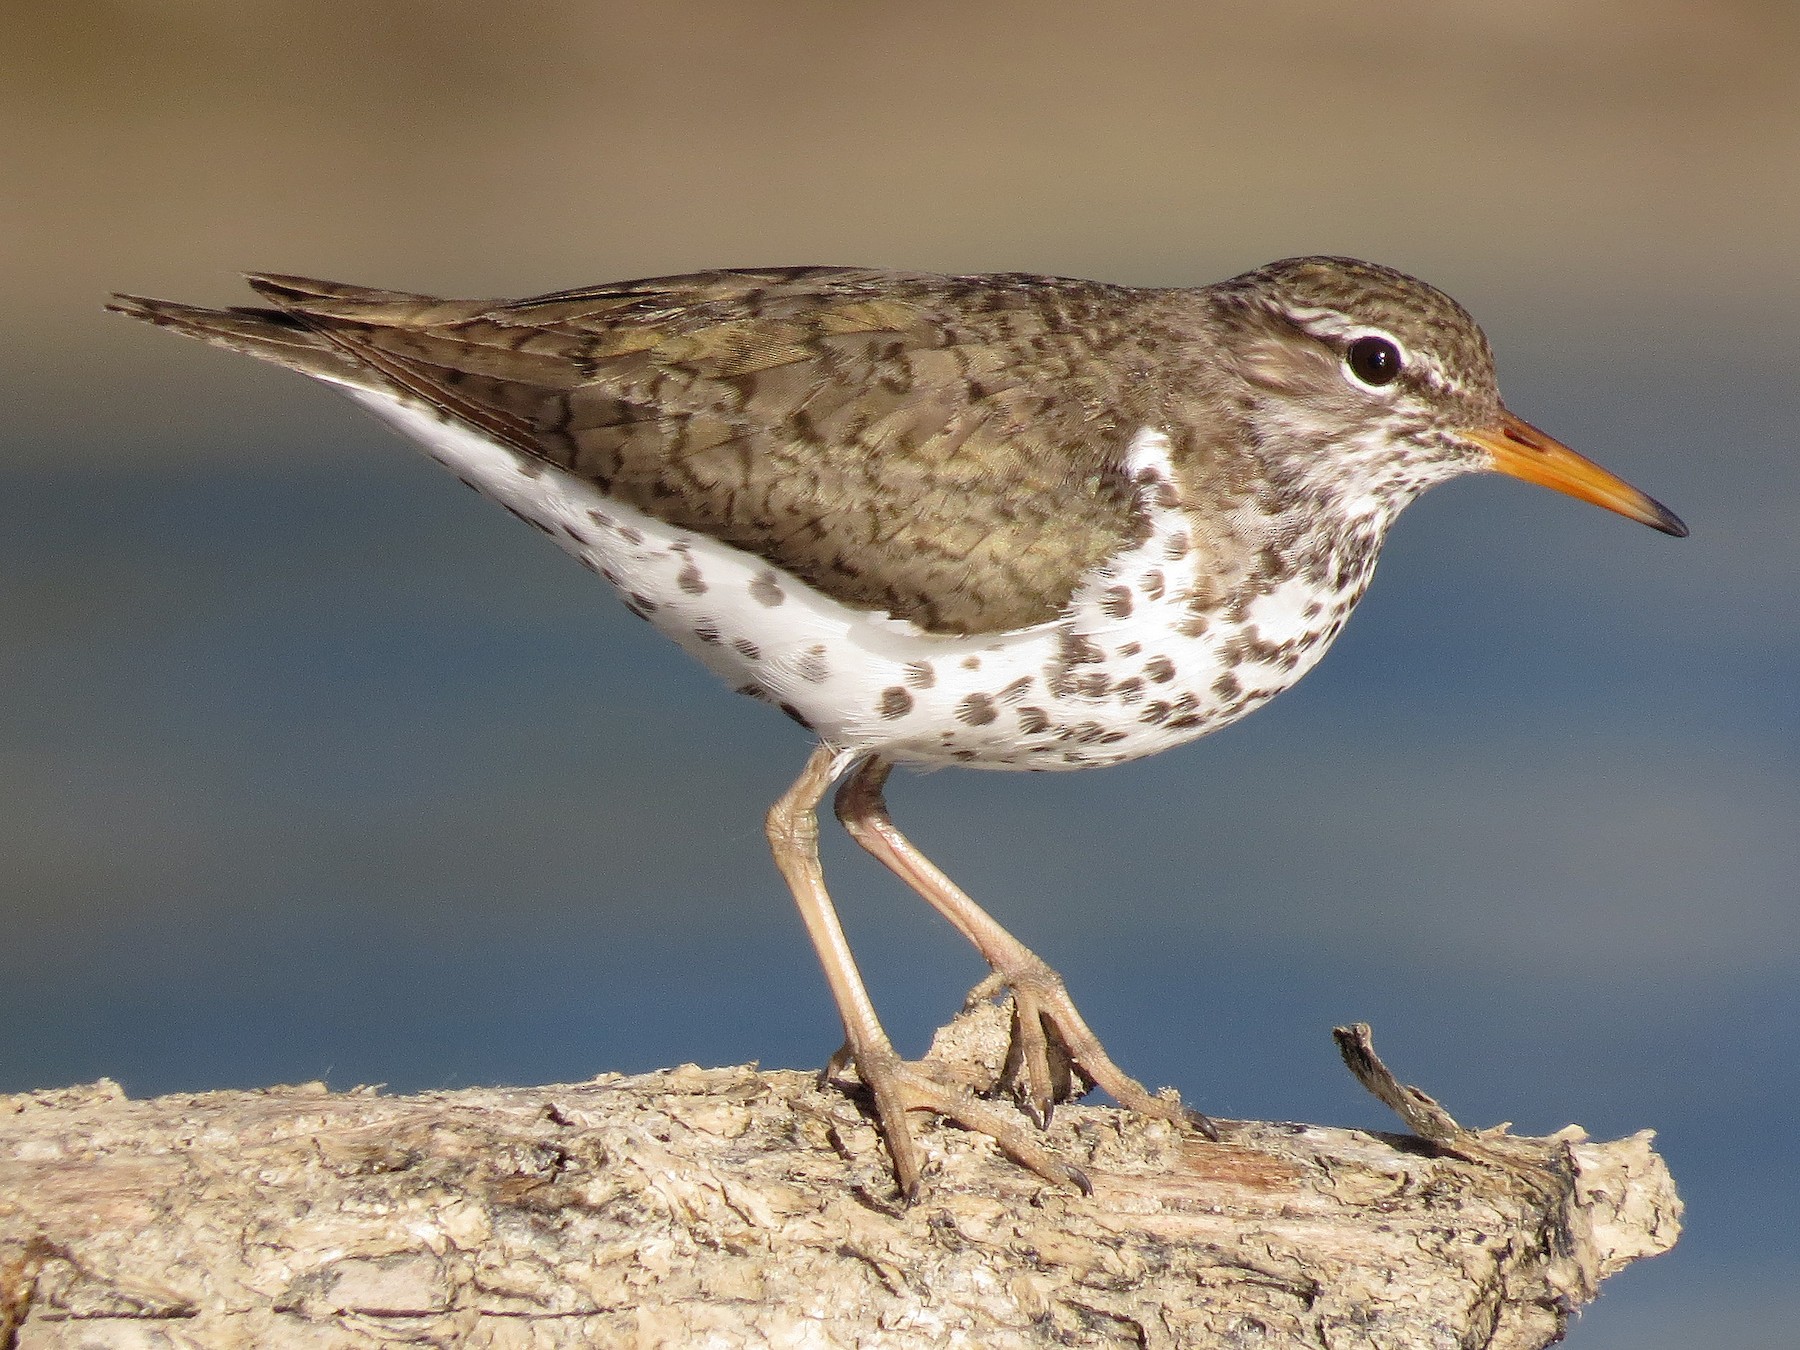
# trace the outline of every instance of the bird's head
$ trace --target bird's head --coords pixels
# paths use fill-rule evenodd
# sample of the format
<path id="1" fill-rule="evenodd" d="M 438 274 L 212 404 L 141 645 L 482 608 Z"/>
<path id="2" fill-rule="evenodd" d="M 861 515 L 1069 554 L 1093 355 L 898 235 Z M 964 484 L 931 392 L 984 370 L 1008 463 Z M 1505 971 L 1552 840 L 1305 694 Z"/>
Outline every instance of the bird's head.
<path id="1" fill-rule="evenodd" d="M 1208 288 L 1213 312 L 1257 442 L 1314 485 L 1336 483 L 1345 495 L 1368 498 L 1387 516 L 1432 484 L 1466 472 L 1497 471 L 1569 494 L 1680 537 L 1688 530 L 1667 508 L 1508 411 L 1500 399 L 1489 342 L 1471 316 L 1449 296 L 1399 271 L 1349 259 L 1309 256 L 1276 262 Z"/>

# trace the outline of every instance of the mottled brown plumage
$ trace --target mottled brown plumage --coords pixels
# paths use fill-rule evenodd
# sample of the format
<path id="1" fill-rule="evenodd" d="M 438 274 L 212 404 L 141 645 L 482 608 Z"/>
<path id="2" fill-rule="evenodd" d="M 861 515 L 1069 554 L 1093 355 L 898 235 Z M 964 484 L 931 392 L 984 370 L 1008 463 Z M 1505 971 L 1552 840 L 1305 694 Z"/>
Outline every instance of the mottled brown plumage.
<path id="1" fill-rule="evenodd" d="M 591 288 L 513 302 L 431 302 L 418 297 L 276 277 L 252 278 L 280 310 L 232 316 L 242 342 L 303 331 L 393 382 L 671 524 L 697 529 L 764 557 L 848 604 L 887 611 L 935 632 L 1000 632 L 1055 617 L 1083 575 L 1136 534 L 1132 491 L 1118 464 L 1134 429 L 1165 417 L 1182 336 L 1164 293 L 1024 276 L 947 279 L 845 268 L 704 273 Z M 331 367 L 337 356 L 322 351 L 313 364 Z"/>

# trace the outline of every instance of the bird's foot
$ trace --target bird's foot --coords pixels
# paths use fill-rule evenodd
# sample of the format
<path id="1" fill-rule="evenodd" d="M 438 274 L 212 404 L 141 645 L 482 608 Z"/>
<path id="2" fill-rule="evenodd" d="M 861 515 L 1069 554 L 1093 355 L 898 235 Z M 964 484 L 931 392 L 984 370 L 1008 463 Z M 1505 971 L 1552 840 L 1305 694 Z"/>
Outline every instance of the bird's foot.
<path id="1" fill-rule="evenodd" d="M 927 1110 L 968 1130 L 990 1136 L 1006 1156 L 1054 1185 L 1070 1185 L 1089 1195 L 1093 1188 L 1085 1171 L 1056 1157 L 1031 1132 L 997 1108 L 978 1099 L 968 1088 L 936 1078 L 926 1064 L 904 1060 L 889 1046 L 867 1047 L 859 1052 L 847 1044 L 832 1056 L 823 1074 L 827 1079 L 850 1065 L 873 1099 L 875 1119 L 891 1156 L 901 1196 L 910 1201 L 917 1195 L 923 1169 L 923 1157 L 907 1113 Z"/>
<path id="2" fill-rule="evenodd" d="M 995 972 L 970 992 L 968 1006 L 1010 992 L 1012 1013 L 1011 1038 L 996 1086 L 1010 1091 L 1041 1127 L 1048 1127 L 1055 1105 L 1074 1100 L 1096 1085 L 1129 1111 L 1191 1127 L 1215 1142 L 1221 1136 L 1212 1119 L 1183 1105 L 1171 1089 L 1155 1095 L 1116 1065 L 1078 1012 L 1060 975 L 1034 955 L 1030 960 Z"/>

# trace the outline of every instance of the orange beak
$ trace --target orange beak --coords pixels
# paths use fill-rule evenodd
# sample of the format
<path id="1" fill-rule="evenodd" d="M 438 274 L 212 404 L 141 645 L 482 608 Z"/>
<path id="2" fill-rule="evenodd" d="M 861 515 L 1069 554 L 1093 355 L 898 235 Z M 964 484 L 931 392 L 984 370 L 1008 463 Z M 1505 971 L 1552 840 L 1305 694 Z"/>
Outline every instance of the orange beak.
<path id="1" fill-rule="evenodd" d="M 1690 533 L 1684 523 L 1660 503 L 1504 409 L 1497 424 L 1461 433 L 1463 437 L 1488 451 L 1493 468 L 1499 472 L 1573 496 L 1641 522 L 1671 536 L 1684 537 Z"/>

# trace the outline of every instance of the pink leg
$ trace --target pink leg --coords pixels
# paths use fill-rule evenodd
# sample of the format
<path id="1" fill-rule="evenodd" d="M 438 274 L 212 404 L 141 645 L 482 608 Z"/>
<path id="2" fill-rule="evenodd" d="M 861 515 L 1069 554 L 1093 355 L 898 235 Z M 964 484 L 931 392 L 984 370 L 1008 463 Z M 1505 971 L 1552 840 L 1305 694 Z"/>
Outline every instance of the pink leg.
<path id="1" fill-rule="evenodd" d="M 817 850 L 818 830 L 816 807 L 833 779 L 834 752 L 824 745 L 814 750 L 799 778 L 767 813 L 767 833 L 777 866 L 789 884 L 843 1020 L 849 1056 L 874 1099 L 877 1122 L 890 1153 L 900 1191 L 909 1199 L 918 1191 L 922 1161 L 906 1116 L 910 1110 L 932 1111 L 974 1131 L 992 1136 L 1007 1155 L 1049 1181 L 1091 1189 L 1081 1171 L 1057 1159 L 1015 1123 L 965 1090 L 942 1083 L 898 1055 L 877 1018 L 824 882 Z"/>
<path id="2" fill-rule="evenodd" d="M 1190 1124 L 1216 1139 L 1213 1122 L 1170 1097 L 1153 1095 L 1114 1063 L 1076 1009 L 1059 974 L 985 912 L 892 824 L 882 792 L 892 766 L 876 757 L 864 760 L 841 786 L 834 800 L 837 816 L 857 842 L 913 888 L 973 944 L 1014 997 L 1014 1025 L 1005 1074 L 1041 1123 L 1047 1124 L 1054 1104 L 1074 1096 L 1071 1067 L 1125 1106 L 1140 1113 Z"/>

